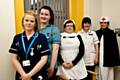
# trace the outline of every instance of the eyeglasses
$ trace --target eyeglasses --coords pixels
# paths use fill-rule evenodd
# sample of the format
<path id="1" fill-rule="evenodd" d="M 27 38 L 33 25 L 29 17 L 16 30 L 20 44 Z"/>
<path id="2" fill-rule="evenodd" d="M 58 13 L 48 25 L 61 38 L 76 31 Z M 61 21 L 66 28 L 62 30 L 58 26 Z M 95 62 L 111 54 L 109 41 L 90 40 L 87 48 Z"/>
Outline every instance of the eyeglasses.
<path id="1" fill-rule="evenodd" d="M 73 25 L 69 24 L 70 25 L 66 24 L 66 27 L 73 27 Z"/>

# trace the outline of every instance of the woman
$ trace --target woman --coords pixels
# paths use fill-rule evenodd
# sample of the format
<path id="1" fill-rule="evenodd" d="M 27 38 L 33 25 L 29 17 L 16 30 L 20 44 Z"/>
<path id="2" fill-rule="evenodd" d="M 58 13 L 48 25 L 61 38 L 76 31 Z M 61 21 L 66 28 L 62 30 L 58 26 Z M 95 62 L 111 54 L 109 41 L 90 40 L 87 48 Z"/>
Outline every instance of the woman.
<path id="1" fill-rule="evenodd" d="M 75 25 L 73 21 L 71 20 L 66 20 L 64 23 L 64 31 L 65 32 L 61 33 L 61 40 L 60 53 L 58 57 L 58 58 L 60 65 L 58 68 L 57 75 L 61 77 L 64 77 L 71 80 L 77 80 L 84 79 L 87 75 L 87 73 L 84 62 L 82 58 L 84 54 L 84 45 L 83 43 L 80 35 L 77 36 L 76 32 L 75 34 Z"/>
<path id="2" fill-rule="evenodd" d="M 50 50 L 48 46 L 46 37 L 42 34 L 41 35 L 38 31 L 37 33 L 38 27 L 36 15 L 31 11 L 27 11 L 29 12 L 26 12 L 22 20 L 22 24 L 24 31 L 23 33 L 15 35 L 13 42 L 10 49 L 9 50 L 11 57 L 12 62 L 16 70 L 16 76 L 15 80 L 39 80 L 37 79 L 41 77 L 43 80 L 47 80 L 44 78 L 46 78 L 45 74 L 42 72 L 46 70 L 45 64 L 46 64 L 48 57 L 49 52 L 50 54 Z"/>
<path id="3" fill-rule="evenodd" d="M 100 41 L 100 45 L 99 46 L 100 50 L 99 65 L 99 80 L 114 80 L 114 67 L 120 65 L 119 49 L 118 46 L 116 35 L 113 30 L 112 30 L 109 28 L 110 24 L 110 22 L 108 18 L 109 17 L 102 16 L 104 17 L 101 17 L 99 24 L 100 22 L 100 29 L 96 31 L 98 37 Z"/>
<path id="4" fill-rule="evenodd" d="M 95 64 L 98 64 L 98 45 L 99 41 L 97 36 L 95 32 L 91 30 L 91 19 L 88 17 L 84 17 L 82 21 L 82 30 L 79 32 L 77 33 L 80 34 L 83 40 L 85 47 L 85 54 L 83 58 L 84 59 L 87 70 L 93 71 L 94 73 L 95 69 Z M 88 79 L 91 80 L 92 80 L 92 74 L 88 74 Z"/>
<path id="5" fill-rule="evenodd" d="M 48 70 L 48 78 L 52 80 L 54 80 L 57 68 L 56 64 L 58 52 L 60 43 L 60 32 L 58 28 L 54 25 L 54 15 L 52 9 L 48 6 L 45 6 L 41 7 L 39 11 L 40 25 L 40 33 L 46 34 L 45 35 L 47 38 L 49 46 L 51 50 L 51 53 L 48 57 L 48 64 L 47 62 Z"/>

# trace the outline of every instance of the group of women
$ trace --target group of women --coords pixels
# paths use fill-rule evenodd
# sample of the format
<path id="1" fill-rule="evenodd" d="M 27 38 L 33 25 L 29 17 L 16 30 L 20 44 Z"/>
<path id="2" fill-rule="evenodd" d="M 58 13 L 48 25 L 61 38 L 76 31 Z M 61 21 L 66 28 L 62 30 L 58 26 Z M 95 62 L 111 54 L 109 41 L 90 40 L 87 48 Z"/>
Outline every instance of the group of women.
<path id="1" fill-rule="evenodd" d="M 62 78 L 63 80 L 63 78 L 67 80 L 92 80 L 92 79 L 91 75 L 87 73 L 87 69 L 90 70 L 94 71 L 95 69 L 95 64 L 98 64 L 98 58 L 100 55 L 98 54 L 99 50 L 98 47 L 98 43 L 100 43 L 102 33 L 102 29 L 104 32 L 106 28 L 105 29 L 101 28 L 97 33 L 97 34 L 93 31 L 91 31 L 91 19 L 88 17 L 84 17 L 82 21 L 82 30 L 76 34 L 75 29 L 75 22 L 72 20 L 65 20 L 63 24 L 64 30 L 65 31 L 60 34 L 59 28 L 54 25 L 54 15 L 52 9 L 48 6 L 44 6 L 39 9 L 39 20 L 40 25 L 38 26 L 37 18 L 34 12 L 30 11 L 26 12 L 23 18 L 22 19 L 22 25 L 24 30 L 25 31 L 20 34 L 15 35 L 13 42 L 9 50 L 12 62 L 16 70 L 16 75 L 15 79 L 18 80 L 56 80 Z M 108 67 L 112 67 L 118 65 L 118 54 L 117 50 L 115 54 L 111 53 L 110 57 L 111 56 L 115 55 L 114 59 L 117 63 L 111 63 L 111 62 L 107 64 L 107 61 L 104 65 Z M 108 31 L 109 32 L 108 26 L 107 28 L 106 35 Z M 100 24 L 104 24 L 101 21 Z M 110 30 L 112 36 L 112 30 Z M 117 46 L 117 43 L 114 44 Z M 104 80 L 108 80 L 106 79 L 101 79 Z M 113 43 L 112 46 L 114 46 Z M 108 58 L 111 59 L 111 58 L 112 57 Z"/>

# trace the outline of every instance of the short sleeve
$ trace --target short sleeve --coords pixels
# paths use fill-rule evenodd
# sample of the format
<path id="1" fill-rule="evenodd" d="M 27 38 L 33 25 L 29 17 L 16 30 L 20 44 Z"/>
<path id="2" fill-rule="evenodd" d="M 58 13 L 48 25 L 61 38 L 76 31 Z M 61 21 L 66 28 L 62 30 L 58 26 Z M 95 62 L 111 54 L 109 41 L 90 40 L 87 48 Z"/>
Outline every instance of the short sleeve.
<path id="1" fill-rule="evenodd" d="M 99 42 L 99 40 L 97 35 L 94 31 L 93 33 L 94 40 L 94 44 L 98 44 Z"/>
<path id="2" fill-rule="evenodd" d="M 16 54 L 20 51 L 18 49 L 20 45 L 20 43 L 18 39 L 18 36 L 14 36 L 12 44 L 9 50 L 10 53 Z"/>
<path id="3" fill-rule="evenodd" d="M 52 30 L 52 43 L 55 44 L 53 43 L 57 44 L 60 44 L 60 32 L 58 28 L 57 27 L 53 27 Z"/>
<path id="4" fill-rule="evenodd" d="M 48 44 L 47 38 L 42 34 L 41 35 L 43 36 L 40 37 L 41 45 L 41 51 L 39 51 L 43 54 L 41 55 L 45 55 L 48 54 L 46 55 L 50 54 L 50 50 Z"/>

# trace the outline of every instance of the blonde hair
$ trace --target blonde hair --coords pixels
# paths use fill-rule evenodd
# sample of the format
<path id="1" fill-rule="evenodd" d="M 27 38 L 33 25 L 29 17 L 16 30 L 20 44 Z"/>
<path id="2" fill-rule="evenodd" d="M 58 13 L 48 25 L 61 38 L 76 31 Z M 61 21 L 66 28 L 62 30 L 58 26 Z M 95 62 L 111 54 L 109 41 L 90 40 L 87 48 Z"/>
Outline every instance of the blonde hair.
<path id="1" fill-rule="evenodd" d="M 32 10 L 29 10 L 25 12 L 23 17 L 22 20 L 22 25 L 24 28 L 23 22 L 26 15 L 30 15 L 34 17 L 35 19 L 35 26 L 34 30 L 37 31 L 39 30 L 38 26 L 37 15 L 38 14 L 34 14 L 36 13 Z"/>

